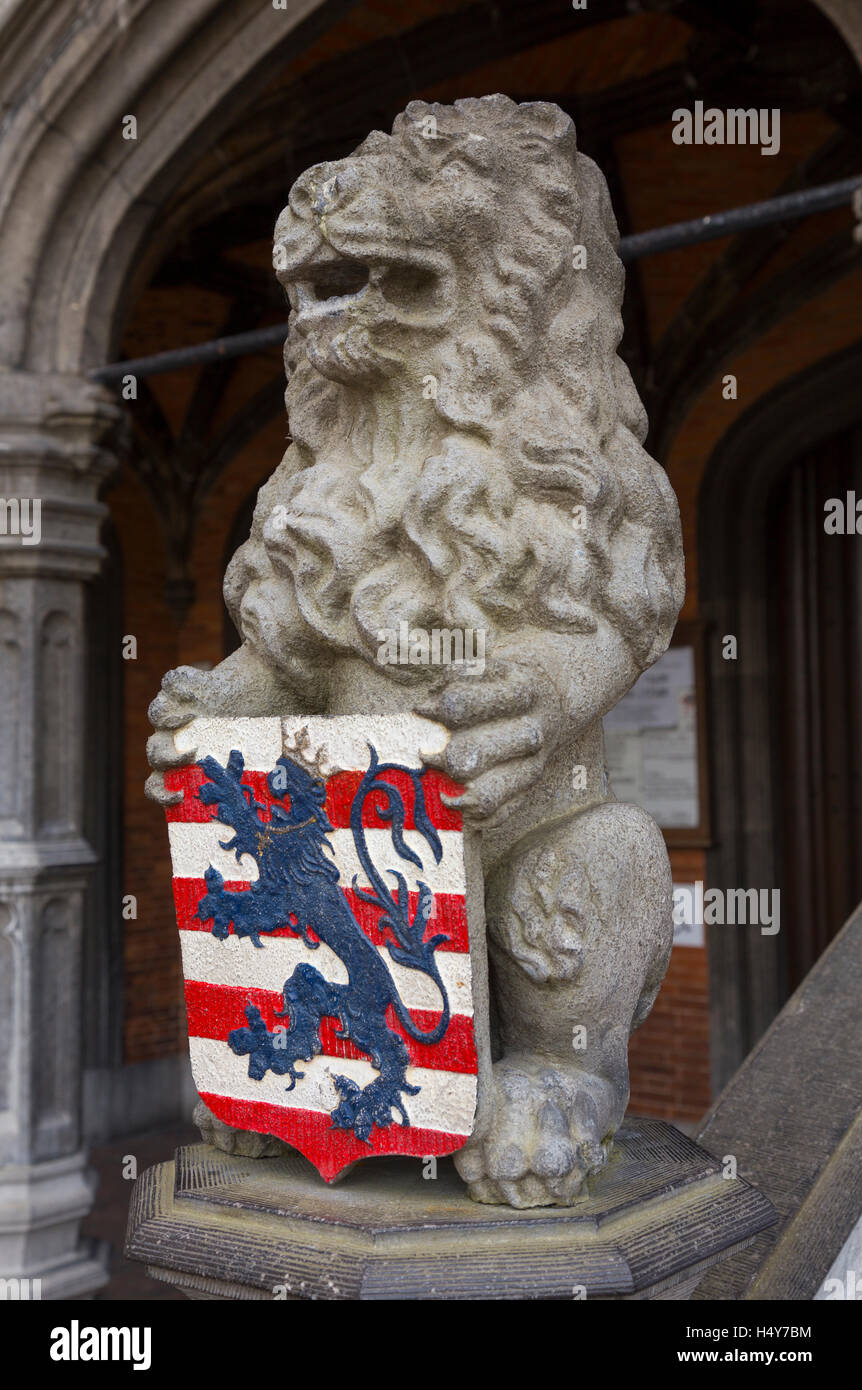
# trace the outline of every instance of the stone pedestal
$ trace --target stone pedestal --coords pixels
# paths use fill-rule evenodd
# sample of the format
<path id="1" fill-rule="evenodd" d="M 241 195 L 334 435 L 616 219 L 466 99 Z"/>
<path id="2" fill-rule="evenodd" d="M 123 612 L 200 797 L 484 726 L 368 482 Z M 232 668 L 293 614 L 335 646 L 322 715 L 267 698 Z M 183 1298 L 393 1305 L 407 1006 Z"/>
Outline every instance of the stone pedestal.
<path id="1" fill-rule="evenodd" d="M 41 1297 L 81 1297 L 105 1282 L 104 1260 L 78 1237 L 78 1224 L 92 1204 L 93 1187 L 80 1141 L 81 940 L 84 896 L 95 855 L 83 835 L 84 681 L 84 584 L 101 566 L 99 528 L 106 509 L 98 499 L 99 488 L 115 460 L 101 445 L 119 413 L 104 392 L 78 379 L 0 372 L 0 498 L 4 501 L 0 541 L 0 1029 L 0 1278 L 42 1280 Z"/>
<path id="2" fill-rule="evenodd" d="M 575 1207 L 520 1210 L 471 1202 L 449 1159 L 437 1162 L 436 1178 L 426 1178 L 427 1160 L 379 1159 L 355 1166 L 337 1185 L 327 1187 L 300 1154 L 265 1160 L 230 1157 L 205 1144 L 178 1149 L 175 1160 L 147 1170 L 135 1184 L 125 1254 L 146 1264 L 151 1275 L 177 1286 L 190 1298 L 215 1300 L 388 1299 L 454 1300 L 686 1298 L 707 1268 L 743 1248 L 776 1219 L 770 1201 L 741 1179 L 723 1179 L 719 1162 L 664 1121 L 629 1119 L 619 1131 L 611 1162 Z"/>

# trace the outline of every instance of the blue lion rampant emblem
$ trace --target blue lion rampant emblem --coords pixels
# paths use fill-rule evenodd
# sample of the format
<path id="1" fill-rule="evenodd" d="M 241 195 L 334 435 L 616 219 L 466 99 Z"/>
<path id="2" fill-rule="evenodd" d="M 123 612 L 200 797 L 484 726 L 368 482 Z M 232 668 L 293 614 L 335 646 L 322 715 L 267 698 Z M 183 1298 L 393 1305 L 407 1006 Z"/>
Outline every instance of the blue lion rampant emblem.
<path id="1" fill-rule="evenodd" d="M 379 778 L 389 771 L 409 776 L 414 790 L 414 822 L 438 864 L 443 856 L 441 840 L 427 813 L 421 772 L 396 764 L 379 764 L 376 751 L 369 743 L 370 763 L 351 802 L 350 827 L 359 862 L 372 888 L 352 887 L 358 899 L 383 909 L 378 928 L 392 937 L 385 944 L 391 961 L 429 976 L 442 998 L 442 1016 L 431 1032 L 420 1032 L 403 1002 L 384 957 L 362 930 L 342 889 L 327 835 L 334 830 L 325 812 L 326 784 L 287 756 L 279 758 L 266 780 L 273 799 L 270 820 L 243 778 L 243 755 L 233 749 L 224 767 L 209 755 L 197 763 L 208 779 L 196 794 L 234 834 L 221 848 L 256 859 L 260 875 L 247 891 L 225 890 L 223 876 L 211 865 L 205 874 L 206 892 L 195 913 L 222 940 L 233 931 L 261 948 L 261 936 L 283 927 L 300 935 L 311 950 L 323 942 L 340 958 L 349 976 L 346 984 L 331 983 L 310 963 L 300 963 L 283 986 L 283 1009 L 277 1016 L 287 1019 L 287 1026 L 270 1033 L 258 1008 L 250 1002 L 244 1011 L 249 1027 L 232 1030 L 227 1041 L 236 1055 L 249 1055 L 249 1076 L 258 1081 L 269 1072 L 290 1077 L 289 1091 L 304 1074 L 296 1065 L 322 1053 L 321 1024 L 325 1018 L 337 1019 L 340 1038 L 348 1039 L 369 1058 L 380 1075 L 362 1089 L 347 1075 L 333 1077 L 340 1101 L 331 1116 L 332 1127 L 350 1131 L 367 1144 L 372 1127 L 389 1128 L 396 1112 L 403 1127 L 410 1124 L 401 1097 L 418 1094 L 420 1088 L 406 1082 L 409 1051 L 402 1037 L 386 1023 L 390 1005 L 408 1037 L 430 1046 L 445 1037 L 451 1015 L 434 954 L 446 935 L 424 936 L 434 898 L 425 882 L 418 885 L 418 902 L 411 921 L 407 883 L 400 871 L 388 869 L 396 884 L 391 892 L 370 857 L 362 824 L 363 807 L 369 795 L 384 795 L 387 801 L 376 813 L 388 823 L 397 855 L 422 870 L 422 860 L 404 841 L 405 806 L 399 790 Z"/>

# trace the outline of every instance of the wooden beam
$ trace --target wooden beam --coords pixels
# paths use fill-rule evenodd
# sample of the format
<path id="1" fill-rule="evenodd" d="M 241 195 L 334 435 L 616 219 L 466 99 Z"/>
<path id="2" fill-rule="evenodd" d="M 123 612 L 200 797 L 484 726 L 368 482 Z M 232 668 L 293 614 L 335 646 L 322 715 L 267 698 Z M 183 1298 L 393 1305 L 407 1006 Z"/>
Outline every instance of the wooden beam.
<path id="1" fill-rule="evenodd" d="M 702 383 L 705 358 L 709 358 L 711 369 L 728 354 L 722 339 L 727 329 L 738 336 L 743 331 L 747 313 L 742 296 L 746 285 L 759 275 L 785 242 L 793 229 L 782 223 L 736 236 L 686 298 L 656 347 L 645 402 L 651 423 L 650 446 L 667 451 L 674 433 L 691 400 L 695 383 Z M 785 194 L 851 175 L 862 163 L 862 142 L 842 134 L 829 140 L 795 170 L 778 191 Z"/>

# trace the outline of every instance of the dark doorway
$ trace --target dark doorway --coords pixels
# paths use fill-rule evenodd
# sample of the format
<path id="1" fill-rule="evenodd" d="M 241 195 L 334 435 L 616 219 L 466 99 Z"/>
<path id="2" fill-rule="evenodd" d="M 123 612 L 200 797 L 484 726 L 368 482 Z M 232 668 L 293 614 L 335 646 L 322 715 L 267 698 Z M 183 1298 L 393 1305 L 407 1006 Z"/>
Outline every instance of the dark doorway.
<path id="1" fill-rule="evenodd" d="M 855 499 L 862 501 L 862 429 L 856 428 L 831 437 L 795 461 L 777 484 L 767 514 L 770 639 L 771 706 L 775 713 L 776 824 L 780 842 L 779 872 L 789 991 L 798 985 L 862 897 L 862 535 L 855 534 Z M 843 517 L 846 533 L 828 534 L 825 527 L 827 501 L 838 500 L 844 513 L 849 493 L 854 514 Z"/>
<path id="2" fill-rule="evenodd" d="M 724 1086 L 862 896 L 860 829 L 862 665 L 860 626 L 862 536 L 825 534 L 823 502 L 854 489 L 861 498 L 860 457 L 862 347 L 857 346 L 816 365 L 758 401 L 728 432 L 708 462 L 699 497 L 699 588 L 706 639 L 712 843 L 707 855 L 707 884 L 718 889 L 781 889 L 781 930 L 771 937 L 751 928 L 708 928 L 713 1094 Z M 724 636 L 736 637 L 737 659 L 725 659 Z"/>

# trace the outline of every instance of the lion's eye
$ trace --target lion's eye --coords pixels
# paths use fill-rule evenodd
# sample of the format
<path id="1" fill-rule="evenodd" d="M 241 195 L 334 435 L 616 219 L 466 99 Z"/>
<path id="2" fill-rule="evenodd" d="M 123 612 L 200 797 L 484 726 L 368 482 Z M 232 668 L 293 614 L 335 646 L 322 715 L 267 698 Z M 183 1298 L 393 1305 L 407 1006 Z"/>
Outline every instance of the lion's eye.
<path id="1" fill-rule="evenodd" d="M 434 291 L 438 279 L 434 272 L 417 266 L 403 265 L 388 268 L 382 280 L 382 288 L 386 298 L 401 305 L 423 301 Z"/>
<path id="2" fill-rule="evenodd" d="M 311 284 L 313 292 L 317 300 L 325 300 L 333 296 L 341 296 L 358 293 L 368 283 L 368 267 L 357 262 L 344 261 L 331 266 L 325 266 L 316 270 Z"/>

